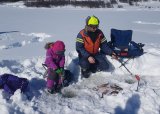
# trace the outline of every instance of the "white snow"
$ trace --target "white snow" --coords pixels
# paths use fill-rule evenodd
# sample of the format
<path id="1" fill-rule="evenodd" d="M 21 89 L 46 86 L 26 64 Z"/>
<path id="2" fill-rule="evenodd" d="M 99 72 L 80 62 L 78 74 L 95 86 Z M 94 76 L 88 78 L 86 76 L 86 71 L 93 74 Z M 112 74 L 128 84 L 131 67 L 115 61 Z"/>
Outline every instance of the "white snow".
<path id="1" fill-rule="evenodd" d="M 26 8 L 19 3 L 15 5 L 11 4 L 5 5 L 0 5 L 0 75 L 4 73 L 10 73 L 20 77 L 27 78 L 30 82 L 29 87 L 30 91 L 22 95 L 18 89 L 13 96 L 9 97 L 3 90 L 0 90 L 0 110 L 2 114 L 47 114 L 51 113 L 56 114 L 160 114 L 160 66 L 160 44 L 160 9 L 127 8 L 125 9 L 94 9 L 66 7 L 60 8 Z M 112 67 L 110 68 L 109 72 L 99 72 L 92 74 L 90 78 L 86 79 L 80 79 L 80 69 L 77 63 L 77 53 L 75 50 L 75 39 L 78 33 L 85 25 L 85 18 L 90 15 L 96 15 L 100 20 L 100 27 L 109 41 L 110 39 L 110 29 L 113 28 L 125 30 L 125 29 L 129 29 L 133 30 L 133 41 L 137 42 L 146 43 L 144 49 L 146 53 L 138 58 L 132 59 L 125 65 L 133 74 L 139 75 L 141 79 L 140 84 L 139 91 L 136 91 L 137 87 L 137 82 L 135 77 L 130 76 L 124 67 L 118 67 L 121 65 L 118 61 L 111 59 L 108 55 L 107 57 Z M 45 91 L 46 80 L 42 76 L 45 71 L 42 65 L 45 59 L 45 51 L 44 46 L 46 42 L 59 40 L 57 39 L 65 41 L 66 47 L 66 62 L 65 67 L 70 70 L 74 74 L 76 81 L 68 87 L 63 90 L 71 96 L 62 96 L 58 94 L 48 95 Z M 97 86 L 108 82 L 111 83 L 115 83 L 124 89 L 116 96 L 110 95 L 104 95 L 104 98 L 100 98 L 98 93 L 92 89 Z M 134 80 L 131 84 L 127 83 L 130 79 Z"/>

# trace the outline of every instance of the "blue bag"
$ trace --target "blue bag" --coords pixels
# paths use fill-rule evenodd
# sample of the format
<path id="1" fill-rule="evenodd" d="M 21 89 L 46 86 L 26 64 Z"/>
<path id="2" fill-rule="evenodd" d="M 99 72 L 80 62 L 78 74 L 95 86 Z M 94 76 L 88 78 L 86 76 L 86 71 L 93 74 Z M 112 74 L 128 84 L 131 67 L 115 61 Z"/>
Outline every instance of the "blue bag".
<path id="1" fill-rule="evenodd" d="M 108 44 L 113 51 L 120 57 L 128 57 L 128 58 L 130 57 L 135 58 L 133 57 L 141 56 L 144 52 L 143 48 L 141 48 L 145 45 L 141 43 L 136 43 L 133 41 L 132 40 L 132 35 L 133 31 L 131 30 L 123 30 L 111 29 L 111 40 L 112 41 L 108 42 Z"/>
<path id="2" fill-rule="evenodd" d="M 2 74 L 4 75 L 0 75 L 0 88 L 3 89 L 4 89 L 4 91 L 12 95 L 14 94 L 14 93 L 17 89 L 21 89 L 21 92 L 25 92 L 27 88 L 29 81 L 25 78 L 20 78 L 11 74 Z"/>

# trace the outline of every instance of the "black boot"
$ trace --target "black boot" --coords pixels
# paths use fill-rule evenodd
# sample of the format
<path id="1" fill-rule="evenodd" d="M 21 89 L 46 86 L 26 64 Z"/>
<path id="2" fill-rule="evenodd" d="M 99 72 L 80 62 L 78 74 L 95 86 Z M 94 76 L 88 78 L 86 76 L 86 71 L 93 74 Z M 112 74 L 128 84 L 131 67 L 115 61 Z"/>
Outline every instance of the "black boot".
<path id="1" fill-rule="evenodd" d="M 90 69 L 90 70 L 92 73 L 96 73 L 97 72 L 97 68 L 96 65 L 92 65 Z"/>
<path id="2" fill-rule="evenodd" d="M 88 78 L 90 75 L 91 74 L 89 70 L 85 69 L 81 69 L 81 74 L 83 79 L 84 76 L 84 78 Z"/>
<path id="3" fill-rule="evenodd" d="M 47 92 L 51 94 L 54 94 L 55 92 L 55 88 L 47 88 Z"/>

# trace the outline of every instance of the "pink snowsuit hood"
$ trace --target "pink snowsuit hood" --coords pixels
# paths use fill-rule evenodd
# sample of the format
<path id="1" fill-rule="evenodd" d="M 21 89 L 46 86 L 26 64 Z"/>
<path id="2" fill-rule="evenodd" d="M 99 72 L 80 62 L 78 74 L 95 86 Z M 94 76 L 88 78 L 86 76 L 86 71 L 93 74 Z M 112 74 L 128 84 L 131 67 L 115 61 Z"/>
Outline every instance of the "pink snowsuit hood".
<path id="1" fill-rule="evenodd" d="M 65 46 L 63 41 L 57 41 L 53 43 L 51 48 L 54 53 L 58 52 L 59 51 L 65 51 Z"/>

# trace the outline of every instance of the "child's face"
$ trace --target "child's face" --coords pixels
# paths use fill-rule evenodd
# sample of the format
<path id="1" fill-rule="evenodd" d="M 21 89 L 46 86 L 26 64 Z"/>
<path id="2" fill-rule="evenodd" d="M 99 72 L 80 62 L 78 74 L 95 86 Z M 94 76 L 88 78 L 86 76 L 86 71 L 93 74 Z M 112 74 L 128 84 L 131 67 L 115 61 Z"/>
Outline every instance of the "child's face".
<path id="1" fill-rule="evenodd" d="M 56 51 L 56 54 L 59 55 L 64 55 L 65 51 L 65 50 L 61 51 Z"/>

